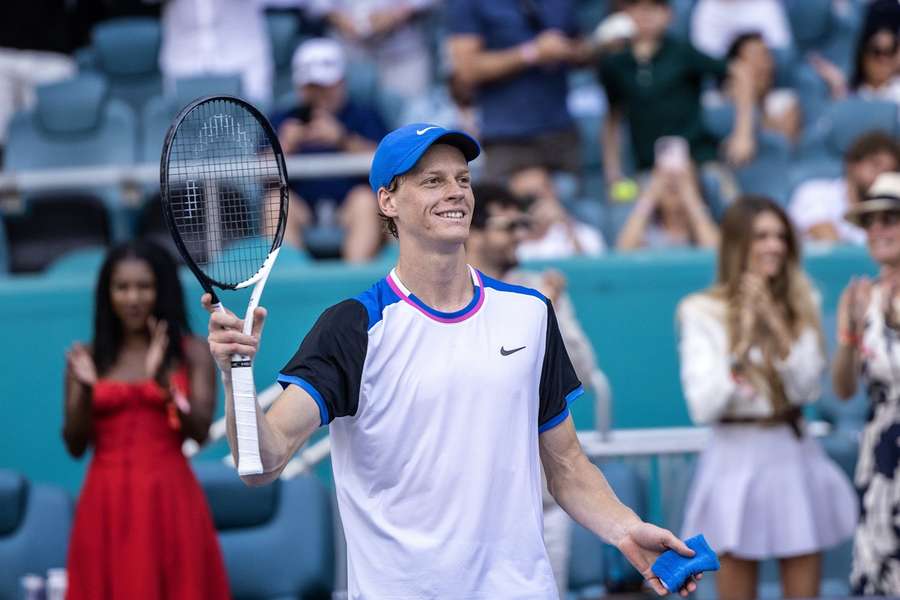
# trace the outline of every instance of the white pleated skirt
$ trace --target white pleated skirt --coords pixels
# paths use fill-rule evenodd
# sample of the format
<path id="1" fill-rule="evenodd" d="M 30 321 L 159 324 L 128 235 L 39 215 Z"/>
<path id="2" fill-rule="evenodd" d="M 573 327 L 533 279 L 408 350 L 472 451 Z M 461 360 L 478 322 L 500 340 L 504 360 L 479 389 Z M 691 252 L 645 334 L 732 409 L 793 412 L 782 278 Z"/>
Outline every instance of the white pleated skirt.
<path id="1" fill-rule="evenodd" d="M 684 538 L 702 533 L 717 554 L 729 553 L 739 558 L 756 560 L 790 557 L 819 552 L 852 537 L 858 518 L 858 497 L 848 478 L 827 455 L 816 440 L 808 436 L 798 439 L 788 425 L 765 427 L 747 424 L 714 426 L 709 446 L 701 454 L 687 502 L 683 531 Z"/>

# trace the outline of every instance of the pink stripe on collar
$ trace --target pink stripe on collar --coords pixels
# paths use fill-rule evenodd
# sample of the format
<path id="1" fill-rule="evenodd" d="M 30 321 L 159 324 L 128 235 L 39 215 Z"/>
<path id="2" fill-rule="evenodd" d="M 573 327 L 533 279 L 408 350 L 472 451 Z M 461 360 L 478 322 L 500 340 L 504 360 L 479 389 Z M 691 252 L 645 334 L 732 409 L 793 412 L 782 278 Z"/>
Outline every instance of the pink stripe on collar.
<path id="1" fill-rule="evenodd" d="M 480 274 L 477 270 L 470 267 L 470 272 L 473 273 L 477 288 L 475 293 L 478 294 L 478 299 L 474 306 L 463 314 L 451 318 L 443 317 L 428 310 L 410 298 L 396 281 L 392 270 L 386 278 L 388 285 L 397 296 L 429 318 L 440 323 L 457 323 L 465 320 L 473 316 L 480 308 L 483 304 L 485 295 L 483 282 Z"/>

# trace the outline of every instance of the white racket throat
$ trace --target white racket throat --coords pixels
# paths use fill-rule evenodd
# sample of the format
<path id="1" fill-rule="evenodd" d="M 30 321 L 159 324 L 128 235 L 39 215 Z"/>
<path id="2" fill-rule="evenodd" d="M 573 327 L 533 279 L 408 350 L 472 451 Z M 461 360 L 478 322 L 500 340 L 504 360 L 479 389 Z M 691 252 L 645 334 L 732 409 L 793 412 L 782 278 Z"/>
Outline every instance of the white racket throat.
<path id="1" fill-rule="evenodd" d="M 236 432 L 238 472 L 240 476 L 262 474 L 264 469 L 261 461 L 258 430 L 256 393 L 252 367 L 252 358 L 237 354 L 231 357 L 231 378 L 232 394 Z M 262 292 L 281 247 L 271 252 L 256 275 L 248 281 L 236 287 L 240 288 L 255 283 L 244 318 L 243 333 L 249 336 L 252 332 L 254 311 L 258 306 Z M 225 310 L 220 302 L 213 306 L 217 310 Z"/>

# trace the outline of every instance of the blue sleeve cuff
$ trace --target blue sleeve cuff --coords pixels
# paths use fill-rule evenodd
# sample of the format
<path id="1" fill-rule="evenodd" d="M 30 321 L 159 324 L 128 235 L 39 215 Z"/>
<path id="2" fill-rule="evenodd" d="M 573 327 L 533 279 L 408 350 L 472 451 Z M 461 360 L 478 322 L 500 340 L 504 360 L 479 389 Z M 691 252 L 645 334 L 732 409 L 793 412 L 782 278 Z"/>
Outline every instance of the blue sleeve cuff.
<path id="1" fill-rule="evenodd" d="M 291 384 L 296 385 L 307 392 L 314 400 L 318 407 L 321 421 L 320 426 L 326 425 L 330 422 L 328 409 L 322 396 L 314 386 L 303 378 L 295 376 L 282 374 L 280 373 L 277 379 L 278 383 L 284 388 Z"/>
<path id="2" fill-rule="evenodd" d="M 539 426 L 539 434 L 553 428 L 561 423 L 569 416 L 570 412 L 568 407 L 575 399 L 584 394 L 585 391 L 582 385 L 579 386 L 567 394 L 564 399 L 566 406 L 555 416 L 543 424 Z"/>

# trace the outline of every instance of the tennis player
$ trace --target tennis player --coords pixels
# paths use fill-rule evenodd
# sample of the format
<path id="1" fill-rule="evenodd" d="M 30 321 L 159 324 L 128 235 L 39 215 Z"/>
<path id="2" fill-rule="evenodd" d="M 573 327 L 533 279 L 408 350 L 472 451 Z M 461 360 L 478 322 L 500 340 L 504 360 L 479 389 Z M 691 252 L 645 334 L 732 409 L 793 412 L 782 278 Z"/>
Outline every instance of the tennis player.
<path id="1" fill-rule="evenodd" d="M 492 280 L 466 264 L 464 248 L 474 204 L 468 164 L 481 150 L 469 135 L 430 124 L 412 124 L 388 133 L 376 150 L 369 178 L 380 212 L 398 238 L 400 251 L 396 268 L 366 291 L 326 309 L 277 378 L 285 389 L 266 415 L 257 408 L 263 474 L 244 478 L 249 485 L 274 481 L 288 461 L 318 426 L 329 424 L 335 485 L 347 542 L 349 598 L 358 599 L 546 599 L 559 597 L 542 539 L 540 462 L 556 501 L 577 521 L 619 549 L 660 595 L 667 592 L 649 568 L 657 555 L 670 548 L 687 557 L 694 553 L 670 532 L 644 522 L 618 500 L 599 470 L 582 454 L 567 404 L 583 393 L 561 338 L 551 303 L 537 291 Z M 243 335 L 237 316 L 211 311 L 208 295 L 202 301 L 210 313 L 209 344 L 225 380 L 229 444 L 236 448 L 229 375 L 231 354 L 256 354 L 266 311 L 257 309 L 252 336 Z M 692 580 L 680 592 L 684 595 L 697 588 Z"/>

